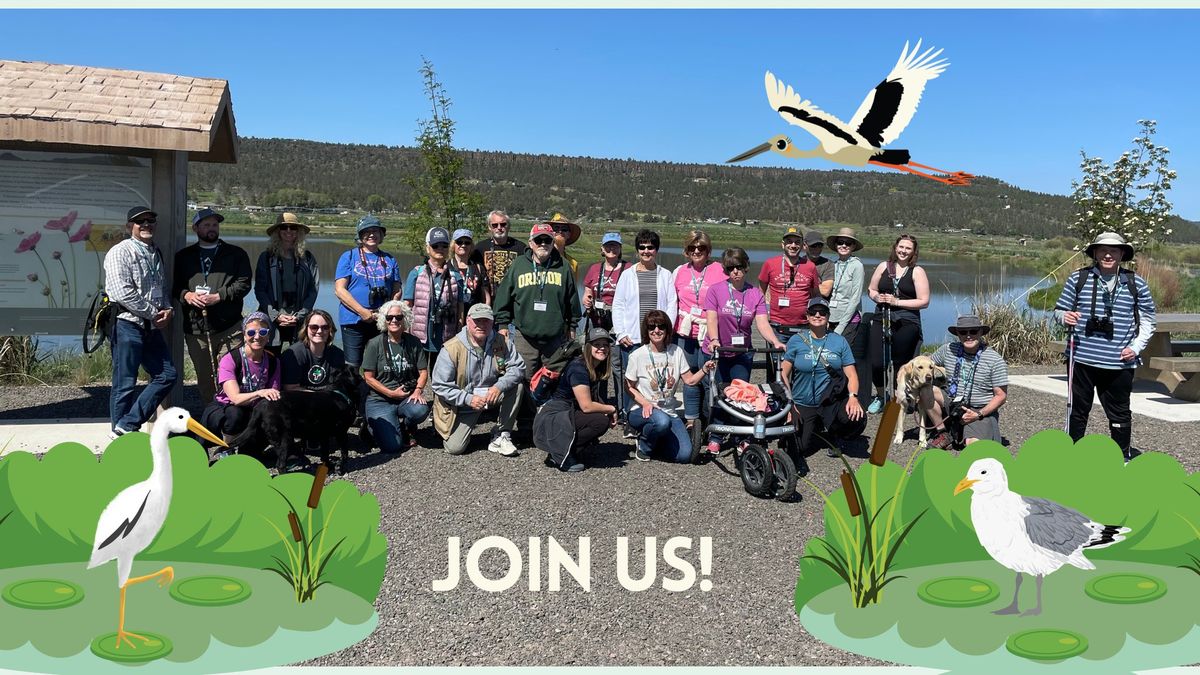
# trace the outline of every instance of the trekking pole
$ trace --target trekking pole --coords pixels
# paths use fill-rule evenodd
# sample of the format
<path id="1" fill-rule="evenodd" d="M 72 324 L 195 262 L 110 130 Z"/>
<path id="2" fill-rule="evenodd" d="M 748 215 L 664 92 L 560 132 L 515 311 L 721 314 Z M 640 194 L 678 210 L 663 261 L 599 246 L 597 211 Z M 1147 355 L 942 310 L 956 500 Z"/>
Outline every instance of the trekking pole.
<path id="1" fill-rule="evenodd" d="M 894 365 L 892 361 L 892 321 L 890 304 L 883 304 L 882 330 L 885 366 L 885 374 L 884 401 L 885 405 L 894 398 L 894 382 L 895 378 Z"/>
<path id="2" fill-rule="evenodd" d="M 1074 326 L 1068 327 L 1067 346 L 1067 352 L 1068 360 L 1066 417 L 1064 425 L 1064 432 L 1069 433 L 1071 416 L 1073 407 L 1073 382 L 1075 359 L 1075 336 Z"/>
<path id="3" fill-rule="evenodd" d="M 204 325 L 204 333 L 208 350 L 210 371 L 212 379 L 215 385 L 217 381 L 217 359 L 213 349 L 213 345 L 211 339 L 211 327 L 208 321 L 207 307 L 204 307 L 201 312 Z"/>

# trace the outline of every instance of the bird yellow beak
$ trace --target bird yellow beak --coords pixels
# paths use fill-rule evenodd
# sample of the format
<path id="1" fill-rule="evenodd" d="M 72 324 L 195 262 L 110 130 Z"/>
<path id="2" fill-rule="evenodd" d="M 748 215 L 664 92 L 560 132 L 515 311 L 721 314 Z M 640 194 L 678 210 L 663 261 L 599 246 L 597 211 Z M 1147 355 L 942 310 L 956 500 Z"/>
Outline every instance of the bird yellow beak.
<path id="1" fill-rule="evenodd" d="M 188 419 L 187 424 L 188 430 L 204 439 L 217 444 L 223 447 L 229 447 L 226 443 L 193 419 Z"/>
<path id="2" fill-rule="evenodd" d="M 770 142 L 765 142 L 727 161 L 726 163 L 732 163 L 742 161 L 767 151 L 772 147 Z"/>
<path id="3" fill-rule="evenodd" d="M 978 480 L 963 478 L 957 485 L 953 493 L 956 497 L 960 493 L 968 489 L 978 482 Z"/>

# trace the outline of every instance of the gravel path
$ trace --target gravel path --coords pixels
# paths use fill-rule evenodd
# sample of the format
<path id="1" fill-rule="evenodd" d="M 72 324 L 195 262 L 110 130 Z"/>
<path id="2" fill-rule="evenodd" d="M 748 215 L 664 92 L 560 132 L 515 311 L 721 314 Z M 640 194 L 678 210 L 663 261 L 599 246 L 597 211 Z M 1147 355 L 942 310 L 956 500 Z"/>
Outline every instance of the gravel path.
<path id="1" fill-rule="evenodd" d="M 713 465 L 683 466 L 633 461 L 630 445 L 611 432 L 599 448 L 600 465 L 574 476 L 543 467 L 543 453 L 531 447 L 512 459 L 486 452 L 481 434 L 474 452 L 458 458 L 422 446 L 386 461 L 377 454 L 355 456 L 347 479 L 378 496 L 390 549 L 387 571 L 378 601 L 379 627 L 361 644 L 308 663 L 324 666 L 375 665 L 877 665 L 881 662 L 844 652 L 813 639 L 800 624 L 792 607 L 796 562 L 808 537 L 822 534 L 820 499 L 802 482 L 799 501 L 784 503 L 754 499 L 744 492 L 738 478 Z M 464 555 L 472 541 L 490 535 L 508 537 L 525 550 L 527 537 L 541 536 L 544 562 L 546 537 L 553 537 L 573 554 L 581 536 L 590 538 L 592 587 L 585 593 L 566 575 L 560 592 L 529 592 L 526 577 L 506 592 L 488 593 L 474 587 L 464 576 L 456 591 L 432 592 L 432 581 L 446 577 L 447 537 L 462 537 Z M 616 577 L 616 537 L 630 537 L 632 575 L 641 574 L 642 536 L 657 536 L 659 547 L 668 536 L 713 537 L 712 590 L 670 593 L 659 584 L 641 593 L 622 589 Z M 107 408 L 107 387 L 7 387 L 0 389 L 0 418 L 43 416 L 102 416 Z M 1061 425 L 1064 398 L 1013 387 L 1001 424 L 1014 452 L 1032 433 Z M 1138 448 L 1171 453 L 1191 472 L 1199 467 L 1192 440 L 1200 434 L 1200 423 L 1167 423 L 1136 415 L 1133 437 Z M 827 491 L 836 488 L 841 465 L 822 453 L 809 458 L 809 479 Z M 493 550 L 480 561 L 486 575 L 495 579 L 504 573 L 503 556 Z M 916 447 L 911 438 L 889 456 L 902 463 Z M 1105 433 L 1103 415 L 1096 409 L 1090 432 Z M 198 407 L 193 386 L 185 388 L 181 403 Z M 1053 369 L 1013 368 L 1014 375 Z M 428 426 L 419 438 L 423 446 L 432 440 Z M 872 437 L 879 417 L 873 416 L 867 432 Z M 678 577 L 680 572 L 662 569 L 658 573 Z M 865 444 L 852 464 L 865 457 Z M 695 562 L 695 551 L 681 556 Z"/>

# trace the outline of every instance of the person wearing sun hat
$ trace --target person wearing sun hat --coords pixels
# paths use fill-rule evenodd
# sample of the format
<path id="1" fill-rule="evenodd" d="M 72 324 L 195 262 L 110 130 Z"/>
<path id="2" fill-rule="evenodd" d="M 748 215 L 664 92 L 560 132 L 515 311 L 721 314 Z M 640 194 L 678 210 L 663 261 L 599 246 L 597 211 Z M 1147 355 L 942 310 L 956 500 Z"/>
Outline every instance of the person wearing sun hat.
<path id="1" fill-rule="evenodd" d="M 375 215 L 364 215 L 356 225 L 357 246 L 340 255 L 335 275 L 334 291 L 340 302 L 338 318 L 341 327 L 343 352 L 347 363 L 356 367 L 361 365 L 364 349 L 369 340 L 380 334 L 377 324 L 376 310 L 388 300 L 400 299 L 401 279 L 396 257 L 380 249 L 387 230 Z"/>
<path id="2" fill-rule="evenodd" d="M 947 388 L 934 388 L 935 405 L 929 416 L 936 433 L 929 443 L 930 447 L 948 449 L 953 445 L 961 447 L 955 440 L 961 440 L 963 445 L 982 440 L 1002 441 L 999 423 L 999 409 L 1006 403 L 1008 383 L 1008 367 L 1002 356 L 994 349 L 990 349 L 985 339 L 991 328 L 974 315 L 958 316 L 956 323 L 946 329 L 958 340 L 940 346 L 931 357 L 935 364 L 945 369 L 947 374 Z M 952 438 L 945 425 L 945 417 L 952 407 L 962 413 L 958 423 L 962 425 L 961 439 Z"/>
<path id="3" fill-rule="evenodd" d="M 293 212 L 282 212 L 266 230 L 269 240 L 266 249 L 259 255 L 255 268 L 254 294 L 258 302 L 258 311 L 269 315 L 274 329 L 272 341 L 267 349 L 278 356 L 282 349 L 296 342 L 300 335 L 298 331 L 308 313 L 314 308 L 320 283 L 319 267 L 315 255 L 306 250 L 305 239 L 310 230 Z"/>
<path id="4" fill-rule="evenodd" d="M 577 274 L 578 262 L 565 249 L 579 239 L 581 232 L 581 228 L 578 224 L 571 222 L 561 213 L 556 213 L 547 222 L 555 231 L 555 248 L 564 259 L 569 264 L 573 274 Z"/>
<path id="5" fill-rule="evenodd" d="M 1117 232 L 1100 233 L 1085 249 L 1085 254 L 1093 260 L 1093 265 L 1075 271 L 1067 278 L 1055 307 L 1056 319 L 1068 328 L 1068 351 L 1074 366 L 1071 376 L 1069 433 L 1076 442 L 1085 434 L 1094 396 L 1096 392 L 1109 422 L 1110 437 L 1120 446 L 1127 462 L 1139 453 L 1131 447 L 1132 416 L 1129 405 L 1135 370 L 1139 363 L 1139 355 L 1147 346 L 1156 329 L 1156 309 L 1147 281 L 1133 271 L 1121 267 L 1121 262 L 1133 259 L 1134 249 Z"/>

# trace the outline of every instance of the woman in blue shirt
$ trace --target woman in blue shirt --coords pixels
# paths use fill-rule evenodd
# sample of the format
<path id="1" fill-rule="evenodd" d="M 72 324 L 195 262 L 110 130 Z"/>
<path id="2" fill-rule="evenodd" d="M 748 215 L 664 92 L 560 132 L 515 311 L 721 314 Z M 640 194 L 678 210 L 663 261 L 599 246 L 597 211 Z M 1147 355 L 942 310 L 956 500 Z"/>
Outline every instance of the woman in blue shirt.
<path id="1" fill-rule="evenodd" d="M 400 275 L 396 258 L 379 249 L 386 231 L 377 217 L 370 215 L 362 217 L 356 227 L 360 246 L 341 254 L 337 266 L 334 290 L 341 303 L 339 313 L 342 335 L 342 345 L 346 362 L 356 367 L 361 365 L 365 345 L 372 338 L 380 334 L 377 324 L 377 311 L 387 300 L 400 300 Z"/>
<path id="2" fill-rule="evenodd" d="M 843 336 L 828 331 L 830 308 L 822 297 L 811 299 L 806 310 L 810 330 L 797 333 L 788 342 L 782 365 L 783 382 L 790 388 L 799 432 L 800 451 L 808 455 L 831 438 L 835 445 L 827 445 L 829 457 L 839 456 L 842 441 L 861 435 L 866 425 L 866 418 L 858 399 L 859 383 L 850 346 Z"/>

